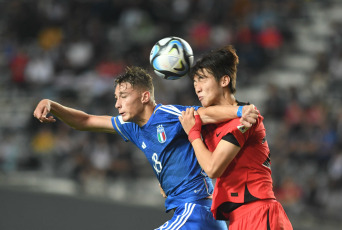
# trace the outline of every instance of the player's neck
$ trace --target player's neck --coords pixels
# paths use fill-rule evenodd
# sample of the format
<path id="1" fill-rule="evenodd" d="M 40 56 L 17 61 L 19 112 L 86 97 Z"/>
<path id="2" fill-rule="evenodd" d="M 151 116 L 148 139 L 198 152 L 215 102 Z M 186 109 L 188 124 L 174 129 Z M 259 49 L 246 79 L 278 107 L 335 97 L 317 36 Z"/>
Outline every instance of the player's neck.
<path id="1" fill-rule="evenodd" d="M 146 104 L 144 110 L 142 111 L 134 122 L 135 123 L 139 125 L 141 127 L 146 124 L 151 117 L 154 111 L 156 105 L 154 104 Z"/>
<path id="2" fill-rule="evenodd" d="M 219 104 L 222 105 L 235 105 L 236 107 L 237 103 L 237 102 L 234 95 L 230 93 L 226 93 L 223 95 L 222 96 Z"/>

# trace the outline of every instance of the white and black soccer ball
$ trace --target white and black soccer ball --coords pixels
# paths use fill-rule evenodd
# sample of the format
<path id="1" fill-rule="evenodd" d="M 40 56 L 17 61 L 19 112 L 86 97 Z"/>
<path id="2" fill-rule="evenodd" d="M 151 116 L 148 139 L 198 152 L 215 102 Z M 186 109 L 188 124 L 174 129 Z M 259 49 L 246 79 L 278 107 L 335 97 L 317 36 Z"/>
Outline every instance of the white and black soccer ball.
<path id="1" fill-rule="evenodd" d="M 191 47 L 185 40 L 178 37 L 167 37 L 158 41 L 153 47 L 150 54 L 150 62 L 156 75 L 164 79 L 173 80 L 178 79 L 187 75 L 193 63 L 194 59 L 193 52 Z"/>

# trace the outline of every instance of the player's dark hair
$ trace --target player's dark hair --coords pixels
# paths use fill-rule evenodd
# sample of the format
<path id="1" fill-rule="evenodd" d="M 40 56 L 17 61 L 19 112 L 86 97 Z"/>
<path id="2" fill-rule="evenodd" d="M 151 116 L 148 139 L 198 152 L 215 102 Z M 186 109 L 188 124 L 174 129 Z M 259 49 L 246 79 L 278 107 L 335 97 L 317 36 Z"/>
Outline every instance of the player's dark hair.
<path id="1" fill-rule="evenodd" d="M 115 81 L 115 87 L 119 84 L 124 83 L 126 82 L 131 84 L 134 89 L 138 88 L 139 89 L 147 90 L 151 93 L 151 97 L 154 98 L 154 88 L 152 78 L 145 70 L 139 67 L 134 66 L 132 67 L 127 67 L 124 74 L 118 76 L 116 80 Z"/>
<path id="2" fill-rule="evenodd" d="M 239 59 L 236 53 L 236 51 L 232 45 L 229 45 L 222 48 L 213 51 L 201 57 L 191 69 L 189 75 L 192 80 L 199 71 L 203 71 L 205 69 L 214 76 L 218 83 L 222 77 L 226 75 L 230 76 L 230 82 L 228 86 L 230 90 L 233 95 L 236 91 L 236 82 L 237 66 L 239 62 Z"/>

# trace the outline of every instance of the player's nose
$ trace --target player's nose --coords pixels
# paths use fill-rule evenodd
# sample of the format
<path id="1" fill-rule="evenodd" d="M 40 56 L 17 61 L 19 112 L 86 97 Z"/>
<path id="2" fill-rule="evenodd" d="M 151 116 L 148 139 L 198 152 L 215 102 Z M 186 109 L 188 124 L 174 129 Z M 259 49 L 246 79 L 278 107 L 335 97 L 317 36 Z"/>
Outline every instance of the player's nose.
<path id="1" fill-rule="evenodd" d="M 115 103 L 115 108 L 117 108 L 117 109 L 121 107 L 121 104 L 118 98 Z"/>
<path id="2" fill-rule="evenodd" d="M 196 94 L 200 93 L 202 89 L 200 86 L 200 84 L 197 84 L 194 86 Z"/>

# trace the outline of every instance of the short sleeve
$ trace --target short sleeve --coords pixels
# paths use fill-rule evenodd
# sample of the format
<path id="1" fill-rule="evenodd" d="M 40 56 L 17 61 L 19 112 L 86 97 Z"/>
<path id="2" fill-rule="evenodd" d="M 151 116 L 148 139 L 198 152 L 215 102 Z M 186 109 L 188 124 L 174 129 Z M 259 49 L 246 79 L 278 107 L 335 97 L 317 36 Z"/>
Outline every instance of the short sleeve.
<path id="1" fill-rule="evenodd" d="M 235 137 L 232 133 L 229 133 L 222 137 L 222 140 L 224 140 L 233 144 L 239 147 L 240 147 L 240 145 L 236 138 Z"/>
<path id="2" fill-rule="evenodd" d="M 122 116 L 118 116 L 116 117 L 112 117 L 111 119 L 113 127 L 116 131 L 124 140 L 126 142 L 130 140 L 132 141 L 132 137 L 130 135 L 131 132 L 128 131 L 133 129 L 132 124 L 131 122 L 125 122 L 122 120 Z"/>

